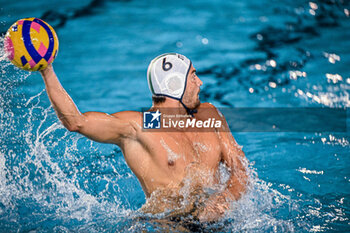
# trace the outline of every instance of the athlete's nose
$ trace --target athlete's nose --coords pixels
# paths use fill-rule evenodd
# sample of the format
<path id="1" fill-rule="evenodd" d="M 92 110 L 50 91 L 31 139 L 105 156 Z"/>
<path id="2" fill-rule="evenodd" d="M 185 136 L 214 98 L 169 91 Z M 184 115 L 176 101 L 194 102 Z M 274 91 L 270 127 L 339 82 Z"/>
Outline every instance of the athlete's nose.
<path id="1" fill-rule="evenodd" d="M 197 84 L 199 87 L 203 85 L 203 81 L 202 83 L 201 79 L 199 79 L 198 75 L 197 78 Z"/>

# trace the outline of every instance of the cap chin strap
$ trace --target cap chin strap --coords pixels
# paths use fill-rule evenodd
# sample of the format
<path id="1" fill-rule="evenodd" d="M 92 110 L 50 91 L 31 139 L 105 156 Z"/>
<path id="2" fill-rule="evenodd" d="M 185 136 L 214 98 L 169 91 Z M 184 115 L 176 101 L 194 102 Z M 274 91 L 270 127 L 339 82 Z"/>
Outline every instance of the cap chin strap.
<path id="1" fill-rule="evenodd" d="M 194 117 L 194 113 L 196 113 L 199 111 L 196 109 L 191 109 L 186 106 L 182 101 L 182 97 L 181 99 L 168 95 L 162 94 L 156 94 L 156 96 L 162 96 L 171 98 L 177 100 L 182 104 L 185 109 L 187 113 L 188 114 L 192 116 L 190 117 Z"/>
<path id="2" fill-rule="evenodd" d="M 182 101 L 182 99 L 179 100 L 181 104 L 182 104 L 185 109 L 187 113 L 193 117 L 194 117 L 194 113 L 197 113 L 199 111 L 196 109 L 189 109 Z"/>

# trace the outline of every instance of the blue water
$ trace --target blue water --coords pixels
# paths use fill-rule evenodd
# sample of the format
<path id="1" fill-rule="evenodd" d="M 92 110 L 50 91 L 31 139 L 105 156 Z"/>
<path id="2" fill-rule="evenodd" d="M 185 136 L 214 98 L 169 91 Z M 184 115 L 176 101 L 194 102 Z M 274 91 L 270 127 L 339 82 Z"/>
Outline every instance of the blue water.
<path id="1" fill-rule="evenodd" d="M 201 93 L 201 102 L 211 102 L 219 107 L 319 107 L 346 108 L 350 106 L 350 2 L 345 0 L 289 1 L 264 0 L 228 1 L 183 1 L 126 1 L 109 0 L 89 1 L 8 1 L 0 0 L 0 32 L 4 33 L 10 25 L 20 18 L 35 17 L 44 19 L 56 29 L 60 42 L 59 54 L 53 65 L 61 82 L 82 112 L 89 111 L 117 112 L 123 110 L 139 110 L 152 104 L 146 80 L 146 71 L 149 61 L 161 53 L 176 51 L 190 58 L 204 83 Z M 59 122 L 50 104 L 40 75 L 19 70 L 6 60 L 2 48 L 2 34 L 0 61 L 0 232 L 98 232 L 183 231 L 176 225 L 150 219 L 140 219 L 141 214 L 137 211 L 145 202 L 144 194 L 136 178 L 127 166 L 117 146 L 95 143 L 77 134 L 67 131 Z M 235 232 L 350 232 L 350 134 L 348 128 L 346 132 L 259 132 L 235 132 L 234 137 L 242 146 L 248 160 L 251 185 L 246 195 L 234 205 L 233 209 L 222 222 L 206 226 L 206 231 Z"/>

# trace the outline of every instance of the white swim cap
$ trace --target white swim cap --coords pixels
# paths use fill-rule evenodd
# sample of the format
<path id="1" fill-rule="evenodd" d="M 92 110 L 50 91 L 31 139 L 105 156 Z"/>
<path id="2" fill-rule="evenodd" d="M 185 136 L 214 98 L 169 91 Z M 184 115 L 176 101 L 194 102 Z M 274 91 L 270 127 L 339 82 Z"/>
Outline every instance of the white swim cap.
<path id="1" fill-rule="evenodd" d="M 184 56 L 176 53 L 167 53 L 159 56 L 152 60 L 148 68 L 147 75 L 148 82 L 150 90 L 153 95 L 164 96 L 176 99 L 181 101 L 183 95 L 185 91 L 187 78 L 188 73 L 191 67 L 191 61 Z"/>

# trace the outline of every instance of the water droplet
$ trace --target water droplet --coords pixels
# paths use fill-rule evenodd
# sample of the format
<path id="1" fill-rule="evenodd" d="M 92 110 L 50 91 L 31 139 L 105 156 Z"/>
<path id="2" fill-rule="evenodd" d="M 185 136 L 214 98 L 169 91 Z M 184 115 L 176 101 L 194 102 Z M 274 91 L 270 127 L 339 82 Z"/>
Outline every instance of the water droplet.
<path id="1" fill-rule="evenodd" d="M 310 9 L 309 12 L 311 15 L 315 15 L 316 13 L 314 10 Z"/>
<path id="2" fill-rule="evenodd" d="M 176 41 L 176 46 L 179 48 L 183 47 L 183 43 L 179 41 L 177 43 Z"/>
<path id="3" fill-rule="evenodd" d="M 207 45 L 209 42 L 210 41 L 206 38 L 204 38 L 201 40 L 204 45 Z"/>
<path id="4" fill-rule="evenodd" d="M 278 85 L 274 82 L 269 82 L 269 86 L 272 88 L 276 88 L 277 86 Z"/>
<path id="5" fill-rule="evenodd" d="M 314 10 L 317 10 L 318 9 L 318 5 L 317 4 L 313 2 L 309 2 L 309 6 Z"/>

